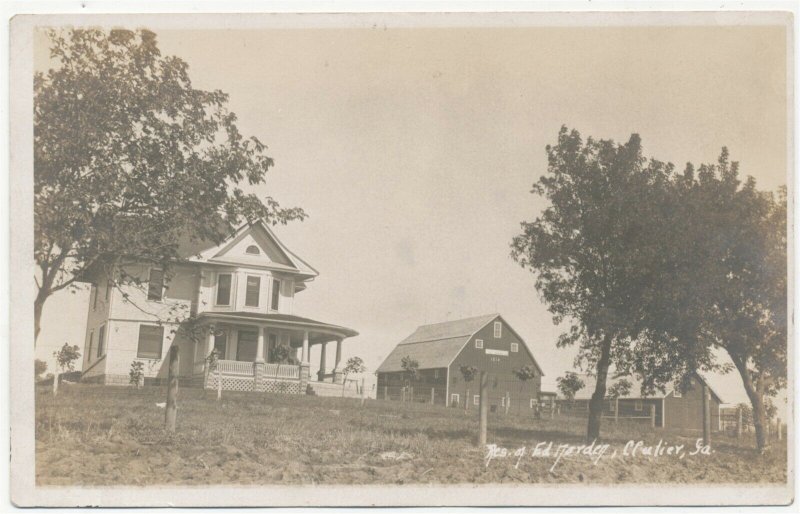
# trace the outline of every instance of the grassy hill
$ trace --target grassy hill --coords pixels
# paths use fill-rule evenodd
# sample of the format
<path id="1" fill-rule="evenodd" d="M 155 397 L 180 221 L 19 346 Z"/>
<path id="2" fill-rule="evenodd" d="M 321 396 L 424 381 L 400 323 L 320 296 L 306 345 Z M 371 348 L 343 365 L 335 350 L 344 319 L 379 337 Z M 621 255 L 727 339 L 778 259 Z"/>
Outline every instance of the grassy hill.
<path id="1" fill-rule="evenodd" d="M 677 434 L 642 426 L 603 424 L 603 439 L 589 450 L 597 452 L 600 442 L 610 446 L 595 465 L 593 457 L 567 450 L 584 444 L 585 421 L 573 418 L 541 419 L 491 414 L 487 441 L 510 450 L 505 458 L 498 449 L 487 465 L 487 449 L 476 447 L 477 411 L 369 400 L 362 409 L 358 399 L 226 392 L 218 403 L 213 392 L 184 388 L 179 393 L 178 430 L 172 435 L 164 431 L 164 409 L 156 405 L 165 401 L 165 389 L 159 386 L 138 390 L 77 384 L 62 386 L 56 399 L 47 389 L 39 389 L 36 400 L 36 472 L 38 485 L 275 484 L 533 483 L 675 483 L 786 482 L 786 445 L 777 441 L 765 455 L 756 454 L 751 438 L 734 439 L 717 433 L 709 454 L 688 455 L 695 447 L 697 434 Z M 643 446 L 683 444 L 685 455 L 624 455 L 628 441 L 641 441 Z M 553 442 L 550 456 L 531 456 L 536 444 Z M 559 444 L 565 445 L 560 459 L 556 459 Z M 512 453 L 525 446 L 521 457 Z"/>

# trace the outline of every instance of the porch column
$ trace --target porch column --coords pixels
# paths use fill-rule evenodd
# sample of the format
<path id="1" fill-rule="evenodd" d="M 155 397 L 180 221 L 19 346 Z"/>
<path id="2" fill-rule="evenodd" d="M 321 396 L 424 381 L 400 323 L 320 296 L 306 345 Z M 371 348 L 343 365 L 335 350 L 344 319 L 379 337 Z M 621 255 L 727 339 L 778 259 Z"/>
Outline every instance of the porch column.
<path id="1" fill-rule="evenodd" d="M 208 327 L 208 333 L 206 343 L 206 350 L 203 355 L 204 363 L 204 378 L 203 387 L 206 388 L 210 386 L 209 380 L 209 376 L 210 372 L 208 358 L 214 349 L 215 337 L 215 328 L 213 324 Z M 224 358 L 224 356 L 218 356 L 218 358 Z"/>
<path id="2" fill-rule="evenodd" d="M 305 395 L 310 377 L 310 363 L 309 340 L 309 332 L 304 330 L 301 355 L 300 370 L 300 393 Z"/>
<path id="3" fill-rule="evenodd" d="M 325 373 L 326 365 L 326 350 L 327 342 L 325 342 L 320 344 L 320 365 L 318 373 L 318 381 L 323 382 Z"/>
<path id="4" fill-rule="evenodd" d="M 343 338 L 338 338 L 336 342 L 335 364 L 333 372 L 333 382 L 339 384 L 343 383 L 344 376 L 342 368 L 340 367 L 341 355 L 342 344 Z"/>
<path id="5" fill-rule="evenodd" d="M 256 358 L 253 364 L 254 368 L 254 391 L 264 391 L 266 387 L 264 378 L 265 372 L 264 349 L 265 335 L 266 327 L 258 327 L 257 346 Z"/>

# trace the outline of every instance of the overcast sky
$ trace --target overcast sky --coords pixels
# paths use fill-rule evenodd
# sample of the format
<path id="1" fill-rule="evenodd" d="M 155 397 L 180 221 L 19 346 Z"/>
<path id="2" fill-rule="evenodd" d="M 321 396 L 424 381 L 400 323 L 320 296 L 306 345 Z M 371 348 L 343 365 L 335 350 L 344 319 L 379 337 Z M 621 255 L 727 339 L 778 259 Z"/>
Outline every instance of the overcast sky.
<path id="1" fill-rule="evenodd" d="M 678 164 L 714 161 L 725 144 L 745 174 L 756 176 L 760 188 L 773 190 L 787 181 L 786 35 L 782 27 L 750 27 L 614 28 L 228 30 L 224 31 L 157 31 L 161 51 L 187 60 L 195 87 L 227 91 L 242 133 L 260 137 L 277 163 L 260 193 L 269 193 L 287 206 L 302 206 L 310 216 L 306 221 L 275 229 L 280 239 L 322 274 L 295 301 L 295 314 L 356 328 L 361 335 L 344 342 L 343 358 L 359 354 L 373 371 L 394 346 L 419 325 L 498 311 L 523 336 L 546 374 L 546 386 L 570 367 L 576 350 L 555 348 L 556 337 L 565 327 L 556 327 L 534 288 L 534 277 L 509 258 L 509 244 L 521 221 L 534 219 L 542 204 L 528 191 L 546 168 L 545 145 L 554 143 L 561 124 L 595 137 L 626 140 L 632 132 L 640 133 L 647 155 Z M 37 355 L 48 355 L 64 341 L 83 345 L 88 296 L 84 294 L 60 294 L 47 302 Z M 746 401 L 736 374 L 711 381 L 727 402 Z M 37 66 L 45 66 L 46 46 L 37 46 Z"/>

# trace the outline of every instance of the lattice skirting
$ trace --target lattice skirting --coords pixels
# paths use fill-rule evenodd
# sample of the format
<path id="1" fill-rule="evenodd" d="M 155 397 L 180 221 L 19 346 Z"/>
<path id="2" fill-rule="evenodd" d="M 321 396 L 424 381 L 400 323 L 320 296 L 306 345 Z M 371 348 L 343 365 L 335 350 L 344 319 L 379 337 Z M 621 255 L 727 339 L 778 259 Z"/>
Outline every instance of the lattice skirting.
<path id="1" fill-rule="evenodd" d="M 299 380 L 267 378 L 263 377 L 257 390 L 270 393 L 301 394 L 301 385 Z M 255 386 L 255 378 L 248 376 L 240 376 L 222 375 L 222 389 L 228 391 L 244 391 L 249 392 L 256 391 Z M 206 385 L 206 389 L 216 390 L 218 386 L 218 378 L 217 374 L 213 373 L 209 375 Z"/>
<path id="2" fill-rule="evenodd" d="M 301 394 L 300 380 L 286 380 L 264 379 L 262 382 L 263 391 L 273 393 L 296 394 Z"/>

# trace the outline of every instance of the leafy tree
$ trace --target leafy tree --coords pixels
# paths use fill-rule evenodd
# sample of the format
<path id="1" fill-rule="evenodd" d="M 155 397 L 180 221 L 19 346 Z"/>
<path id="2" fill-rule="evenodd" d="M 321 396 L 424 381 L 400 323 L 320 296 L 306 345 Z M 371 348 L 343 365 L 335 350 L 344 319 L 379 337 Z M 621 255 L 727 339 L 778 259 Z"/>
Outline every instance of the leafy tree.
<path id="1" fill-rule="evenodd" d="M 629 380 L 623 378 L 618 380 L 609 387 L 608 390 L 607 396 L 612 399 L 615 399 L 626 396 L 631 393 L 632 385 Z"/>
<path id="2" fill-rule="evenodd" d="M 361 373 L 365 372 L 367 369 L 360 357 L 355 356 L 348 359 L 345 366 L 343 370 L 342 396 L 344 396 L 344 392 L 347 379 L 348 375 L 352 374 Z"/>
<path id="3" fill-rule="evenodd" d="M 115 285 L 136 280 L 123 273 L 114 273 L 128 263 L 154 263 L 167 270 L 177 257 L 178 240 L 221 242 L 240 221 L 261 219 L 274 224 L 306 217 L 300 208 L 283 208 L 272 198 L 246 193 L 242 186 L 263 184 L 273 163 L 263 143 L 254 137 L 245 138 L 236 127 L 236 115 L 227 109 L 228 96 L 219 90 L 205 91 L 193 87 L 186 62 L 174 56 L 162 57 L 153 31 L 71 29 L 49 32 L 52 69 L 34 76 L 34 207 L 36 279 L 38 290 L 34 305 L 35 333 L 38 338 L 42 309 L 53 293 L 71 286 L 90 271 L 102 271 Z"/>
<path id="4" fill-rule="evenodd" d="M 406 356 L 401 359 L 401 366 L 406 383 L 406 387 L 410 386 L 411 380 L 416 380 L 419 366 L 419 362 L 409 356 Z"/>
<path id="5" fill-rule="evenodd" d="M 663 212 L 672 165 L 643 158 L 640 137 L 634 133 L 625 144 L 589 138 L 584 143 L 579 133 L 562 127 L 556 145 L 547 147 L 548 171 L 533 187 L 533 193 L 547 200 L 547 205 L 534 221 L 521 223 L 523 232 L 512 240 L 512 255 L 520 265 L 536 274 L 536 287 L 557 323 L 567 322 L 570 328 L 559 337 L 558 346 L 579 345 L 576 366 L 590 368 L 596 377 L 596 385 L 589 406 L 587 437 L 591 441 L 599 436 L 603 402 L 609 367 L 624 365 L 631 343 L 640 335 L 640 310 L 645 306 L 655 268 L 663 242 L 660 238 Z"/>
<path id="6" fill-rule="evenodd" d="M 58 351 L 52 352 L 62 373 L 67 371 L 71 372 L 74 371 L 74 363 L 79 359 L 81 355 L 79 346 L 75 345 L 70 345 L 66 342 Z"/>
<path id="7" fill-rule="evenodd" d="M 479 372 L 478 368 L 474 366 L 462 365 L 459 369 L 462 376 L 466 383 L 472 382 Z"/>
<path id="8" fill-rule="evenodd" d="M 34 368 L 35 377 L 35 381 L 40 381 L 41 375 L 45 373 L 47 369 L 47 362 L 39 359 L 35 359 Z"/>
<path id="9" fill-rule="evenodd" d="M 566 372 L 564 376 L 556 379 L 558 389 L 564 397 L 573 402 L 576 393 L 585 387 L 585 384 L 581 378 L 574 372 Z"/>

